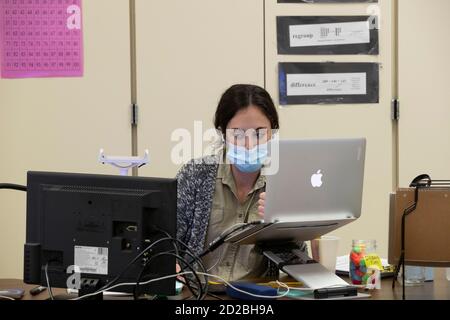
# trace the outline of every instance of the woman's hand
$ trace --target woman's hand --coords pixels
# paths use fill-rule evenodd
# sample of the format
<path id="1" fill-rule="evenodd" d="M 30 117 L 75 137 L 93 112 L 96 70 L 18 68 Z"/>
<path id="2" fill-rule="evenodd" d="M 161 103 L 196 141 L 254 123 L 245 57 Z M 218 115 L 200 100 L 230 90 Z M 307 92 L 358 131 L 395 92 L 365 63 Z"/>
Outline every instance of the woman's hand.
<path id="1" fill-rule="evenodd" d="M 179 264 L 177 262 L 176 265 L 176 273 L 177 273 L 181 272 L 181 268 Z M 185 281 L 184 277 L 182 276 L 177 276 L 177 279 L 181 281 L 180 282 L 184 283 Z"/>
<path id="2" fill-rule="evenodd" d="M 264 217 L 265 204 L 266 192 L 262 192 L 261 194 L 260 192 L 258 203 L 258 213 L 263 219 Z"/>

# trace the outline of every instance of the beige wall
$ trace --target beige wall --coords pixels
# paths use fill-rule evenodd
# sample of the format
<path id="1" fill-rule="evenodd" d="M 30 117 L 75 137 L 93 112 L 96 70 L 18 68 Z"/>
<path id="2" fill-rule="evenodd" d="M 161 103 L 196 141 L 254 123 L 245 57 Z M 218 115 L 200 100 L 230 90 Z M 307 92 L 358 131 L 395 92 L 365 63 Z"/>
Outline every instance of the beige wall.
<path id="1" fill-rule="evenodd" d="M 366 15 L 367 4 L 320 5 L 298 4 L 277 4 L 275 0 L 265 0 L 265 15 L 262 0 L 200 0 L 194 1 L 172 0 L 137 0 L 137 42 L 139 125 L 139 154 L 148 148 L 150 152 L 150 164 L 139 171 L 142 176 L 174 176 L 179 166 L 170 162 L 170 152 L 175 143 L 169 139 L 175 129 L 186 128 L 193 134 L 194 120 L 203 121 L 203 131 L 212 126 L 212 119 L 220 94 L 230 85 L 237 82 L 264 85 L 277 101 L 277 62 L 282 61 L 326 61 L 379 62 L 381 88 L 379 105 L 295 106 L 279 109 L 283 138 L 330 137 L 350 137 L 365 136 L 368 140 L 362 218 L 334 233 L 342 237 L 340 253 L 347 253 L 352 238 L 375 238 L 379 244 L 379 253 L 387 255 L 388 211 L 387 196 L 392 186 L 392 130 L 390 116 L 390 101 L 392 97 L 391 0 L 379 0 L 381 12 L 380 56 L 277 56 L 276 51 L 275 16 L 280 15 Z M 108 154 L 130 155 L 131 145 L 130 114 L 130 73 L 128 0 L 97 0 L 84 2 L 85 54 L 85 77 L 78 79 L 52 79 L 0 80 L 0 182 L 26 183 L 26 171 L 30 169 L 76 172 L 117 173 L 116 170 L 96 163 L 98 150 L 103 146 Z M 448 95 L 444 70 L 449 67 L 447 59 L 450 44 L 443 45 L 439 40 L 445 37 L 448 27 L 442 7 L 448 5 L 447 0 L 400 0 L 401 21 L 401 96 L 403 107 L 401 125 L 401 183 L 406 183 L 415 172 L 429 169 L 433 175 L 448 175 L 448 149 L 444 145 L 450 135 L 444 119 L 449 119 L 449 108 L 445 108 Z M 3 190 L 0 195 L 0 278 L 22 276 L 22 249 L 25 238 L 25 194 Z M 427 17 L 429 31 L 443 30 L 443 35 L 427 40 L 425 48 L 414 47 L 417 33 L 423 32 L 415 23 L 424 11 Z M 436 83 L 439 93 L 431 86 L 420 92 L 411 70 L 434 77 L 439 73 L 443 84 Z M 412 140 L 432 149 L 433 159 L 419 157 L 416 164 L 405 160 L 414 150 Z M 412 139 L 411 131 L 429 114 L 434 117 L 424 125 L 432 126 L 426 134 L 434 141 Z M 435 135 L 435 122 L 447 128 Z M 407 48 L 414 48 L 421 62 L 408 52 Z M 427 102 L 430 96 L 436 99 L 432 105 Z M 404 110 L 413 103 L 416 109 Z"/>

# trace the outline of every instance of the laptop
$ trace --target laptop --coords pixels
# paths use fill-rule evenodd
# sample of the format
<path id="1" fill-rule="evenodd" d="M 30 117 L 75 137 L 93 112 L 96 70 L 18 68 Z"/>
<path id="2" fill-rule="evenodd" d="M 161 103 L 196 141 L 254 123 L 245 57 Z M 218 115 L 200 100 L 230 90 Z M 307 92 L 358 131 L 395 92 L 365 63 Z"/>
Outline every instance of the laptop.
<path id="1" fill-rule="evenodd" d="M 254 225 L 235 233 L 225 241 L 242 244 L 251 244 L 259 242 L 295 240 L 305 241 L 317 238 L 356 220 L 361 216 L 366 141 L 365 137 L 355 139 L 319 139 L 297 140 L 276 140 L 271 142 L 269 146 L 270 154 L 270 164 L 263 169 L 266 174 L 266 200 L 264 220 L 261 224 Z"/>
<path id="2" fill-rule="evenodd" d="M 264 255 L 277 265 L 279 269 L 311 288 L 331 288 L 342 287 L 344 292 L 349 284 L 309 257 L 302 251 L 288 248 L 288 243 L 295 240 L 304 241 L 315 239 L 358 219 L 361 215 L 366 139 L 291 140 L 272 141 L 269 147 L 270 153 L 270 162 L 264 170 L 266 177 L 266 199 L 264 221 L 235 233 L 224 241 L 233 243 L 248 244 L 260 243 Z"/>

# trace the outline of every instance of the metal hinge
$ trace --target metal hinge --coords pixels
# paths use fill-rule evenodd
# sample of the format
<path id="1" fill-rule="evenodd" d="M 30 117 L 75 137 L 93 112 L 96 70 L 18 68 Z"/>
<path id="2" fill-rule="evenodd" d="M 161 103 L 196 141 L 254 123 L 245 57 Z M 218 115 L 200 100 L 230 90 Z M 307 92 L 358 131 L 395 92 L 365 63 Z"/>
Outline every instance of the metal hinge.
<path id="1" fill-rule="evenodd" d="M 400 102 L 398 99 L 394 99 L 393 101 L 392 99 L 391 114 L 391 119 L 395 121 L 398 121 L 400 117 Z"/>
<path id="2" fill-rule="evenodd" d="M 136 104 L 132 104 L 131 107 L 131 124 L 133 125 L 137 125 L 138 121 L 138 105 Z"/>

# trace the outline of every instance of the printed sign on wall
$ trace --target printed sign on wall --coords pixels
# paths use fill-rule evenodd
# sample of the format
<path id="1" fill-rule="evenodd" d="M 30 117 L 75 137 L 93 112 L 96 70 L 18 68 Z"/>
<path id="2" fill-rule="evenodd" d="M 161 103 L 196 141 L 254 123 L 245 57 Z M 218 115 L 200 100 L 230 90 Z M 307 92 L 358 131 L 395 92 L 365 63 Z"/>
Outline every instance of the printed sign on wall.
<path id="1" fill-rule="evenodd" d="M 279 91 L 280 105 L 311 104 L 344 104 L 367 103 L 379 103 L 379 65 L 376 63 L 279 63 Z"/>
<path id="2" fill-rule="evenodd" d="M 1 78 L 56 77 L 79 77 L 83 75 L 83 44 L 81 0 L 0 0 L 0 46 Z"/>
<path id="3" fill-rule="evenodd" d="M 278 0 L 278 3 L 374 3 L 378 2 L 378 0 Z"/>
<path id="4" fill-rule="evenodd" d="M 364 54 L 377 55 L 379 51 L 378 28 L 377 24 L 378 20 L 376 16 L 281 16 L 277 18 L 278 54 Z"/>

